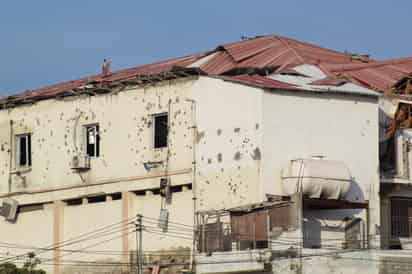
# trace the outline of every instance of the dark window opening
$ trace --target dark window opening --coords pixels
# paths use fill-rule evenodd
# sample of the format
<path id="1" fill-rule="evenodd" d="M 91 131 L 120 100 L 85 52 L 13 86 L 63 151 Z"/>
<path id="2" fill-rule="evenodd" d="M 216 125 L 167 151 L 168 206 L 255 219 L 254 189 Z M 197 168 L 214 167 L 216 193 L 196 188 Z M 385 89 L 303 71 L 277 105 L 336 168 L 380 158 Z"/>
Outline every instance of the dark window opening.
<path id="1" fill-rule="evenodd" d="M 154 196 L 155 195 L 160 195 L 160 188 L 158 189 L 153 189 L 151 190 Z"/>
<path id="2" fill-rule="evenodd" d="M 112 193 L 114 194 L 110 194 L 110 195 L 113 201 L 114 200 L 118 200 L 122 199 L 122 193 Z"/>
<path id="3" fill-rule="evenodd" d="M 171 192 L 181 192 L 183 191 L 183 187 L 182 185 L 178 185 L 176 186 L 171 186 Z"/>
<path id="4" fill-rule="evenodd" d="M 27 204 L 29 205 L 25 205 L 19 206 L 18 211 L 20 213 L 30 212 L 34 211 L 43 210 L 44 208 L 44 204 Z"/>
<path id="5" fill-rule="evenodd" d="M 104 202 L 106 201 L 106 197 L 105 195 L 101 195 L 99 196 L 95 196 L 86 198 L 88 199 L 88 203 L 97 203 Z"/>
<path id="6" fill-rule="evenodd" d="M 154 118 L 154 148 L 160 148 L 165 147 L 167 146 L 168 132 L 168 114 L 161 114 L 159 115 L 155 115 Z"/>
<path id="7" fill-rule="evenodd" d="M 143 196 L 147 193 L 146 192 L 145 190 L 139 190 L 135 191 L 132 192 L 134 192 L 136 196 Z"/>
<path id="8" fill-rule="evenodd" d="M 85 127 L 86 133 L 86 152 L 88 156 L 93 157 L 99 157 L 100 153 L 100 140 L 99 129 L 99 125 L 91 125 Z"/>
<path id="9" fill-rule="evenodd" d="M 77 198 L 68 200 L 65 201 L 68 206 L 72 206 L 81 205 L 82 203 L 82 198 Z"/>
<path id="10" fill-rule="evenodd" d="M 392 236 L 397 237 L 412 237 L 412 199 L 404 198 L 391 198 L 391 221 L 392 227 L 391 231 Z"/>
<path id="11" fill-rule="evenodd" d="M 31 166 L 32 163 L 31 158 L 31 135 L 29 134 L 23 134 L 25 135 L 20 135 L 16 137 L 17 145 L 17 165 L 20 167 Z"/>

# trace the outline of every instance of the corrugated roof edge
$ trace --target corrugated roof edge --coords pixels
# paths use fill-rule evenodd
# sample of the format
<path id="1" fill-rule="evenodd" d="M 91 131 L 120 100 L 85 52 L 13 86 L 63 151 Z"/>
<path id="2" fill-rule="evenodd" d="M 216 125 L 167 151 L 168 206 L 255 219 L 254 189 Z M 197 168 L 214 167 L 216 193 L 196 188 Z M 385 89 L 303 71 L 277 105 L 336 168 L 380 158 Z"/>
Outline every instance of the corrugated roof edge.
<path id="1" fill-rule="evenodd" d="M 315 90 L 307 89 L 289 84 L 266 78 L 266 77 L 256 75 L 252 76 L 248 75 L 250 79 L 245 78 L 241 79 L 234 77 L 220 76 L 216 76 L 206 75 L 205 77 L 213 78 L 244 85 L 263 89 L 272 91 L 276 90 L 277 91 L 282 91 L 303 92 L 319 94 L 326 94 L 347 95 L 363 97 L 367 97 L 378 98 L 384 95 L 381 94 L 372 90 L 368 93 L 353 91 L 346 91 L 342 90 L 340 91 L 324 89 L 326 90 Z M 254 77 L 258 77 L 266 79 L 271 81 L 267 81 L 259 83 L 256 82 L 257 79 Z M 272 84 L 268 83 L 272 81 Z M 281 84 L 277 86 L 277 84 Z"/>
<path id="2" fill-rule="evenodd" d="M 169 71 L 148 75 L 136 75 L 135 77 L 117 81 L 93 80 L 90 82 L 84 82 L 80 87 L 76 87 L 71 89 L 67 89 L 57 93 L 47 94 L 40 94 L 32 96 L 29 98 L 24 98 L 24 93 L 16 96 L 14 95 L 6 97 L 0 98 L 0 109 L 14 108 L 15 106 L 32 104 L 33 102 L 62 97 L 76 96 L 84 94 L 95 95 L 95 94 L 108 93 L 112 92 L 111 88 L 121 85 L 132 85 L 138 86 L 157 83 L 157 82 L 193 76 L 205 75 L 207 74 L 198 68 L 190 68 L 178 66 L 173 66 Z"/>

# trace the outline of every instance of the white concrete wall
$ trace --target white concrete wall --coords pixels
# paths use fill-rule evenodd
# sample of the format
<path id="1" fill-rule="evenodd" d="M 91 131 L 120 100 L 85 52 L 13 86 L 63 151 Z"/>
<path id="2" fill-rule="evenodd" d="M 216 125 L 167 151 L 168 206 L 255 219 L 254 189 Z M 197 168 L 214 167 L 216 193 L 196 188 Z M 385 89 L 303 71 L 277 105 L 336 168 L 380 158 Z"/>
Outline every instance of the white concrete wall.
<path id="1" fill-rule="evenodd" d="M 216 79 L 203 77 L 196 82 L 193 88 L 193 97 L 196 102 L 197 114 L 196 118 L 198 133 L 196 152 L 197 171 L 196 175 L 198 199 L 199 210 L 228 208 L 259 201 L 262 199 L 261 179 L 260 175 L 263 164 L 260 158 L 262 151 L 262 97 L 263 91 L 260 89 Z"/>
<path id="2" fill-rule="evenodd" d="M 32 132 L 32 170 L 21 174 L 26 178 L 25 184 L 18 176 L 13 175 L 12 192 L 40 190 L 66 186 L 91 184 L 109 180 L 158 174 L 164 171 L 165 165 L 148 173 L 143 166 L 143 162 L 150 161 L 165 161 L 167 148 L 153 149 L 153 128 L 151 115 L 168 111 L 168 103 L 170 99 L 170 117 L 171 127 L 169 172 L 191 168 L 191 145 L 192 136 L 189 127 L 191 120 L 191 104 L 184 100 L 190 96 L 193 81 L 182 81 L 175 83 L 165 82 L 154 87 L 138 88 L 122 92 L 96 96 L 70 97 L 63 100 L 52 99 L 38 102 L 32 105 L 18 107 L 0 111 L 0 182 L 0 192 L 5 194 L 8 190 L 9 152 L 13 151 L 12 169 L 16 169 L 15 160 L 15 144 L 10 145 L 10 131 L 9 120 L 13 120 L 13 134 Z M 84 182 L 80 179 L 79 175 L 71 170 L 70 163 L 77 150 L 81 148 L 83 141 L 81 137 L 82 126 L 94 123 L 99 123 L 101 136 L 100 157 L 91 160 L 91 170 L 83 174 Z"/>
<path id="3" fill-rule="evenodd" d="M 193 224 L 193 210 L 192 193 L 188 187 L 192 180 L 192 120 L 191 103 L 184 100 L 191 96 L 193 80 L 179 80 L 175 82 L 164 82 L 157 85 L 104 95 L 73 97 L 62 100 L 52 99 L 25 106 L 0 111 L 0 193 L 1 197 L 11 196 L 19 201 L 20 205 L 66 200 L 98 193 L 108 194 L 121 192 L 124 196 L 122 200 L 72 206 L 61 203 L 57 206 L 51 204 L 51 209 L 20 214 L 17 222 L 12 225 L 0 219 L 0 232 L 8 237 L 3 238 L 13 243 L 43 247 L 62 242 L 82 234 L 128 218 L 134 217 L 139 213 L 151 218 L 158 218 L 160 207 L 160 195 L 145 196 L 145 191 L 159 188 L 160 178 L 168 174 L 173 185 L 186 185 L 184 192 L 175 192 L 172 203 L 166 207 L 170 210 L 170 222 L 176 221 L 189 225 Z M 80 249 L 117 236 L 121 237 L 86 250 L 117 251 L 118 255 L 74 253 L 61 251 L 49 252 L 46 258 L 56 258 L 40 266 L 52 273 L 70 273 L 96 271 L 93 267 L 75 267 L 73 261 L 101 261 L 128 262 L 128 252 L 136 249 L 134 233 L 122 236 L 117 226 L 117 232 L 67 246 L 63 249 Z M 82 145 L 80 134 L 82 126 L 92 123 L 99 123 L 101 136 L 100 157 L 91 160 L 91 170 L 81 174 L 84 180 L 70 168 L 70 162 L 78 147 Z M 15 144 L 10 144 L 10 127 L 9 120 L 13 120 L 12 134 L 32 133 L 32 169 L 21 173 L 26 178 L 24 183 L 18 176 L 12 175 L 12 193 L 8 193 L 9 156 L 12 152 L 12 171 L 15 167 Z M 148 172 L 142 167 L 145 161 L 167 161 L 167 148 L 153 149 L 153 127 L 151 115 L 169 111 L 170 120 L 170 133 L 169 142 L 170 156 L 167 173 L 165 164 Z M 166 250 L 192 247 L 189 232 L 186 239 L 167 237 L 167 234 L 154 236 L 145 235 L 144 250 Z M 119 271 L 118 267 L 107 267 L 106 271 Z M 133 191 L 141 191 L 138 197 Z"/>
<path id="4" fill-rule="evenodd" d="M 310 158 L 314 155 L 323 155 L 326 159 L 342 161 L 347 165 L 356 184 L 351 187 L 346 199 L 352 201 L 369 201 L 371 226 L 370 234 L 375 234 L 380 222 L 379 207 L 379 161 L 378 142 L 379 138 L 378 109 L 377 99 L 361 97 L 324 94 L 288 92 L 265 92 L 263 98 L 263 152 L 262 157 L 263 169 L 262 178 L 265 193 L 283 194 L 281 181 L 282 169 L 287 167 L 291 159 Z M 346 216 L 361 216 L 366 223 L 365 211 L 359 210 L 351 210 L 343 212 L 330 210 L 331 211 L 313 211 L 305 216 L 320 222 L 329 222 L 331 226 L 338 226 Z M 343 234 L 336 235 L 336 231 L 331 232 L 323 231 L 322 238 L 343 238 Z M 314 233 L 310 231 L 310 224 L 308 223 L 309 234 Z"/>
<path id="5" fill-rule="evenodd" d="M 9 157 L 15 147 L 9 143 L 10 134 L 9 119 L 14 120 L 13 133 L 32 132 L 32 170 L 21 174 L 27 179 L 25 185 L 18 176 L 12 175 L 12 187 L 13 197 L 23 204 L 64 200 L 95 193 L 112 193 L 121 192 L 125 195 L 121 201 L 114 201 L 70 207 L 62 205 L 54 207 L 52 220 L 44 219 L 45 227 L 38 227 L 42 231 L 52 231 L 53 236 L 37 243 L 38 232 L 24 230 L 25 242 L 34 245 L 43 246 L 51 241 L 56 243 L 104 225 L 134 216 L 138 213 L 157 219 L 160 209 L 160 199 L 158 195 L 136 196 L 133 192 L 159 188 L 159 178 L 165 175 L 165 166 L 147 172 L 143 167 L 143 162 L 149 161 L 166 160 L 166 149 L 152 149 L 152 134 L 151 115 L 168 111 L 168 103 L 171 99 L 170 120 L 171 124 L 169 173 L 173 185 L 183 185 L 192 183 L 193 129 L 193 105 L 185 98 L 192 98 L 196 103 L 196 190 L 198 210 L 227 208 L 264 200 L 264 193 L 281 194 L 280 172 L 290 159 L 301 157 L 309 157 L 313 154 L 323 154 L 331 159 L 345 161 L 359 185 L 365 198 L 371 201 L 377 199 L 378 183 L 378 137 L 377 104 L 369 99 L 354 97 L 338 98 L 326 95 L 314 95 L 281 92 L 274 94 L 265 93 L 260 89 L 205 77 L 192 81 L 166 82 L 155 87 L 139 88 L 115 94 L 100 95 L 92 97 L 74 97 L 63 100 L 47 100 L 31 105 L 0 111 L 0 182 L 0 191 L 4 197 L 8 190 Z M 85 182 L 71 170 L 69 164 L 79 142 L 77 134 L 81 125 L 99 122 L 101 134 L 101 157 L 92 160 L 92 169 L 83 175 Z M 191 190 L 175 193 L 171 205 L 166 206 L 170 211 L 170 221 L 190 225 L 193 217 L 193 204 Z M 191 247 L 190 237 L 183 233 L 182 237 L 171 237 L 167 235 L 145 235 L 145 251 L 186 249 Z M 133 238 L 110 242 L 99 248 L 127 252 L 134 249 L 135 243 Z M 5 228 L 12 242 L 18 242 L 19 234 L 12 232 L 12 228 L 22 229 L 36 221 L 31 218 L 29 224 L 19 220 L 15 225 L 0 221 L 0 232 Z M 88 260 L 96 258 L 73 254 L 69 258 Z M 127 260 L 118 256 L 108 256 L 106 260 Z M 373 210 L 371 217 L 375 225 L 378 221 Z M 375 211 L 379 209 L 375 204 L 370 203 Z M 39 211 L 36 216 L 46 217 Z"/>
<path id="6" fill-rule="evenodd" d="M 30 211 L 19 214 L 18 219 L 15 223 L 11 223 L 5 222 L 2 218 L 0 221 L 0 233 L 1 237 L 0 250 L 1 261 L 11 257 L 14 258 L 10 261 L 21 266 L 26 260 L 26 258 L 15 258 L 16 255 L 23 255 L 32 250 L 33 247 L 46 247 L 53 244 L 53 230 L 54 218 L 53 213 L 54 211 L 52 203 L 44 206 L 43 210 Z M 37 256 L 42 259 L 47 259 L 53 256 L 53 252 L 43 251 Z M 53 265 L 45 265 L 41 268 L 50 271 L 53 269 Z"/>

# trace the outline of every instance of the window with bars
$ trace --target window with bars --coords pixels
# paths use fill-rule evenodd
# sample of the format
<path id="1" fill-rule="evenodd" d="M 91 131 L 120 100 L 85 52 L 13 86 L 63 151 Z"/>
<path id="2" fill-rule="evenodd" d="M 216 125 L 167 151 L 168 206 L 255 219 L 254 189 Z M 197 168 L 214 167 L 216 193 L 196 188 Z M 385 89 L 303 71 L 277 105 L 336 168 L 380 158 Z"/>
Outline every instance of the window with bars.
<path id="1" fill-rule="evenodd" d="M 31 156 L 31 134 L 22 134 L 16 136 L 16 164 L 18 168 L 26 167 L 30 167 L 32 163 Z"/>
<path id="2" fill-rule="evenodd" d="M 412 198 L 392 198 L 391 201 L 391 232 L 392 236 L 397 237 L 412 237 Z"/>

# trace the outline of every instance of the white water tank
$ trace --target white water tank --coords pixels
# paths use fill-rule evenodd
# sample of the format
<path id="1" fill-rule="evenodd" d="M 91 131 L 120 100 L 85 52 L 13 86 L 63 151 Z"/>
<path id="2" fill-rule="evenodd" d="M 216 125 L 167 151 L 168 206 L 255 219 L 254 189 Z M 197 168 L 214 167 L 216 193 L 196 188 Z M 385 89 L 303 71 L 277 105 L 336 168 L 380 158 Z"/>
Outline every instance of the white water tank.
<path id="1" fill-rule="evenodd" d="M 311 198 L 333 199 L 334 200 L 343 199 L 348 192 L 352 181 L 352 177 L 348 168 L 342 161 L 338 161 L 318 159 L 299 159 L 290 161 L 289 166 L 284 169 L 282 179 L 283 191 L 285 195 L 291 195 L 302 190 L 304 196 Z"/>

